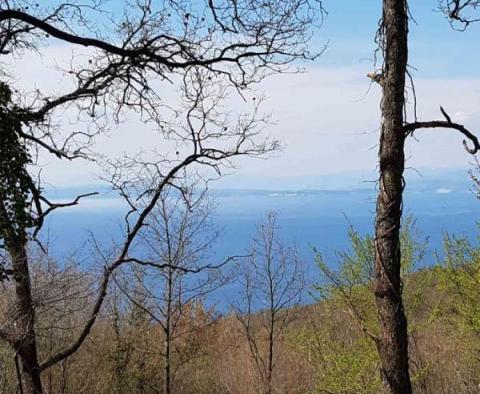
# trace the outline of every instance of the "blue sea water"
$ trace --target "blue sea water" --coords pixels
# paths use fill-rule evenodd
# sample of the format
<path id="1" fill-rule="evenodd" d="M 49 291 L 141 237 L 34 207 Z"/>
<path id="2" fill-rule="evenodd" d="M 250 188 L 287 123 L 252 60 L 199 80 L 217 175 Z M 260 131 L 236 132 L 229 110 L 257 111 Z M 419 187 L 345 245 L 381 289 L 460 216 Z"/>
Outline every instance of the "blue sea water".
<path id="1" fill-rule="evenodd" d="M 269 209 L 278 211 L 278 224 L 284 238 L 297 244 L 304 258 L 309 259 L 313 245 L 331 259 L 335 250 L 341 250 L 348 247 L 347 229 L 350 224 L 361 233 L 373 233 L 375 198 L 375 191 L 366 189 L 350 191 L 311 191 L 247 193 L 240 195 L 226 192 L 220 193 L 220 218 L 226 229 L 226 233 L 223 248 L 227 252 L 233 245 L 247 241 L 255 226 Z M 480 218 L 480 203 L 469 190 L 434 190 L 430 191 L 414 191 L 405 193 L 404 214 L 413 216 L 420 230 L 429 240 L 431 251 L 440 249 L 442 234 L 446 231 L 474 239 L 477 231 L 476 221 Z"/>
<path id="2" fill-rule="evenodd" d="M 244 255 L 255 233 L 256 227 L 265 217 L 268 211 L 276 211 L 278 215 L 277 222 L 281 238 L 288 243 L 294 243 L 298 248 L 311 283 L 319 276 L 314 263 L 314 247 L 321 252 L 332 269 L 338 266 L 334 251 L 349 249 L 348 228 L 351 225 L 362 234 L 373 232 L 376 189 L 372 186 L 359 189 L 337 190 L 216 190 L 211 192 L 217 206 L 214 219 L 222 230 L 211 263 L 222 261 L 227 255 Z M 472 192 L 468 180 L 449 182 L 412 183 L 404 195 L 404 214 L 413 216 L 424 237 L 428 237 L 429 247 L 426 257 L 417 267 L 435 263 L 435 252 L 441 252 L 442 236 L 444 232 L 468 237 L 475 242 L 477 235 L 477 222 L 480 218 L 480 202 Z M 83 259 L 89 247 L 88 239 L 94 236 L 100 244 L 109 245 L 113 240 L 120 240 L 123 211 L 117 200 L 104 199 L 99 207 L 81 207 L 60 211 L 50 218 L 45 230 L 49 238 L 53 253 L 61 260 L 74 251 L 77 258 L 85 265 L 95 265 L 94 259 L 89 258 Z M 222 310 L 226 310 L 229 301 L 239 290 L 231 286 L 217 292 L 213 300 Z"/>
<path id="3" fill-rule="evenodd" d="M 222 229 L 221 236 L 216 245 L 216 253 L 219 259 L 223 256 L 242 254 L 248 246 L 257 226 L 264 219 L 267 211 L 276 211 L 278 215 L 278 224 L 281 237 L 287 242 L 296 243 L 304 260 L 312 260 L 313 256 L 312 247 L 318 248 L 329 260 L 331 265 L 335 267 L 334 250 L 343 250 L 348 247 L 347 231 L 350 224 L 361 233 L 373 233 L 373 228 L 376 191 L 372 188 L 352 190 L 295 190 L 291 191 L 273 190 L 217 190 L 212 192 L 217 205 L 215 220 Z M 413 216 L 424 236 L 429 238 L 430 252 L 441 249 L 441 238 L 445 231 L 475 239 L 477 234 L 476 222 L 480 217 L 480 202 L 467 187 L 457 189 L 435 188 L 424 190 L 420 188 L 413 188 L 405 193 L 404 204 L 404 214 Z M 51 218 L 48 228 L 49 236 L 58 253 L 62 254 L 72 250 L 81 250 L 90 236 L 94 234 L 103 242 L 108 242 L 119 237 L 121 233 L 122 212 L 114 203 L 110 209 L 107 202 L 103 209 L 85 210 L 72 208 L 57 214 Z M 428 257 L 424 264 L 430 264 Z"/>

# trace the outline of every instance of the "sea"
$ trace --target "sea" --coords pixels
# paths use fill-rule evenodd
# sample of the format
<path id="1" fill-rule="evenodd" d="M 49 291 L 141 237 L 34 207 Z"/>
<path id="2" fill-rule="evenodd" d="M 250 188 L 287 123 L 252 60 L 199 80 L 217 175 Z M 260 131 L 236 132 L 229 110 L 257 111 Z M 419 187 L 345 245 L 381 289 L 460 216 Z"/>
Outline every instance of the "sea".
<path id="1" fill-rule="evenodd" d="M 210 193 L 216 205 L 214 220 L 221 230 L 211 258 L 212 263 L 219 262 L 228 256 L 245 254 L 251 243 L 258 225 L 264 221 L 268 212 L 273 211 L 277 213 L 278 234 L 284 243 L 296 246 L 305 265 L 308 277 L 314 278 L 319 274 L 315 264 L 315 248 L 333 270 L 339 267 L 336 252 L 349 250 L 348 227 L 352 226 L 361 234 L 372 234 L 375 216 L 376 184 L 367 183 L 360 187 L 322 190 L 318 189 L 212 189 Z M 407 185 L 404 196 L 404 216 L 412 217 L 423 238 L 428 240 L 428 248 L 425 258 L 417 264 L 417 268 L 434 264 L 442 254 L 442 238 L 446 233 L 461 237 L 466 237 L 476 244 L 479 233 L 480 203 L 468 177 L 439 177 L 431 179 L 411 182 Z M 98 198 L 85 201 L 78 206 L 59 211 L 51 216 L 45 227 L 43 237 L 47 239 L 52 253 L 61 261 L 74 256 L 86 266 L 98 264 L 84 251 L 91 250 L 91 240 L 94 236 L 100 244 L 108 245 L 120 240 L 124 207 L 116 197 L 101 194 Z M 57 196 L 64 200 L 79 190 L 57 191 Z M 220 297 L 225 307 L 229 291 L 223 290 Z"/>

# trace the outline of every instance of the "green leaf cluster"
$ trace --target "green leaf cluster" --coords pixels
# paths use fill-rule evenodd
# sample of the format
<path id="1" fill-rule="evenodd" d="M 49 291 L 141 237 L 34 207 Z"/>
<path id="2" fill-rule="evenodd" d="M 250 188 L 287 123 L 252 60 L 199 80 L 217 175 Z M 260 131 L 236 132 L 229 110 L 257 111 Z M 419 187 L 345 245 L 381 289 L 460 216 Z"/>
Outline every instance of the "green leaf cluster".
<path id="1" fill-rule="evenodd" d="M 12 103 L 12 92 L 6 83 L 0 83 L 0 240 L 6 243 L 24 239 L 26 235 L 26 228 L 31 225 L 31 221 L 29 195 L 31 187 L 31 179 L 27 171 L 27 166 L 32 162 L 25 142 L 21 135 L 21 117 L 18 110 Z"/>

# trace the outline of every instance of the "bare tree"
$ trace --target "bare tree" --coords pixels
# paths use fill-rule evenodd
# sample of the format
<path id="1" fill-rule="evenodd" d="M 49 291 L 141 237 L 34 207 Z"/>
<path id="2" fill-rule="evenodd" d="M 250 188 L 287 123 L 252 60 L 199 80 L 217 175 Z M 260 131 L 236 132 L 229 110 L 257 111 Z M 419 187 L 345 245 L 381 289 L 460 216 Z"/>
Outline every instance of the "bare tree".
<path id="1" fill-rule="evenodd" d="M 375 294 L 381 330 L 377 345 L 381 361 L 381 374 L 388 393 L 407 394 L 412 392 L 409 367 L 407 323 L 402 298 L 400 239 L 399 235 L 402 212 L 402 201 L 405 184 L 403 176 L 405 161 L 404 149 L 406 138 L 418 130 L 426 128 L 445 128 L 457 131 L 473 144 L 470 148 L 464 140 L 465 149 L 472 154 L 478 152 L 480 145 L 478 139 L 462 125 L 455 123 L 444 109 L 440 107 L 444 120 L 418 121 L 415 109 L 413 122 L 406 119 L 406 102 L 405 92 L 408 72 L 408 32 L 409 16 L 407 0 L 383 0 L 383 13 L 377 38 L 383 57 L 382 72 L 369 76 L 382 87 L 382 101 L 381 105 L 382 119 L 379 153 L 379 167 L 380 171 L 379 190 L 376 209 L 375 236 Z"/>
<path id="2" fill-rule="evenodd" d="M 165 156 L 155 161 L 150 161 L 137 157 L 108 162 L 111 171 L 108 180 L 113 188 L 124 200 L 128 208 L 125 218 L 124 241 L 117 246 L 113 259 L 110 253 L 104 253 L 100 245 L 95 245 L 104 265 L 104 272 L 99 284 L 96 298 L 90 315 L 75 341 L 68 347 L 61 350 L 40 366 L 45 369 L 70 356 L 79 348 L 88 335 L 105 300 L 112 275 L 120 268 L 134 265 L 166 269 L 171 266 L 169 261 L 153 262 L 145 260 L 141 248 L 141 235 L 149 229 L 148 221 L 167 189 L 173 188 L 188 201 L 189 189 L 189 178 L 187 169 L 191 167 L 195 176 L 205 180 L 205 174 L 199 168 L 214 169 L 218 175 L 223 167 L 229 165 L 231 159 L 240 155 L 256 156 L 277 148 L 276 141 L 256 143 L 255 138 L 265 122 L 264 118 L 259 118 L 255 109 L 249 115 L 241 114 L 233 121 L 231 115 L 217 112 L 217 107 L 221 107 L 222 97 L 222 86 L 205 85 L 209 75 L 199 71 L 190 78 L 184 80 L 184 99 L 186 103 L 183 117 L 179 115 L 177 121 L 168 132 L 171 139 L 180 141 L 185 152 L 182 158 L 178 152 L 175 159 Z M 254 102 L 254 107 L 258 109 L 258 103 Z"/>
<path id="3" fill-rule="evenodd" d="M 14 324 L 1 324 L 0 337 L 11 345 L 21 360 L 26 393 L 42 393 L 41 372 L 73 354 L 87 337 L 104 300 L 110 278 L 115 269 L 129 260 L 129 249 L 158 199 L 163 187 L 172 182 L 180 171 L 194 162 L 220 161 L 240 152 L 240 146 L 227 154 L 217 147 L 208 149 L 196 139 L 196 152 L 179 161 L 165 173 L 157 171 L 148 194 L 151 202 L 135 218 L 126 231 L 124 244 L 117 258 L 106 266 L 96 302 L 84 328 L 72 345 L 45 361 L 39 361 L 35 328 L 35 313 L 27 251 L 29 242 L 37 240 L 46 217 L 56 209 L 76 205 L 84 195 L 80 195 L 69 203 L 56 203 L 50 200 L 40 184 L 35 161 L 38 153 L 49 154 L 61 160 L 90 159 L 95 136 L 104 131 L 112 120 L 119 121 L 127 109 L 135 111 L 161 129 L 165 126 L 161 111 L 166 106 L 161 99 L 161 91 L 153 81 L 175 83 L 178 79 L 187 81 L 201 69 L 205 70 L 211 83 L 232 87 L 240 91 L 272 72 L 280 72 L 295 59 L 314 59 L 318 54 L 310 54 L 307 47 L 312 27 L 321 15 L 321 3 L 309 0 L 259 1 L 204 0 L 194 5 L 190 2 L 167 0 L 160 2 L 146 1 L 125 2 L 123 10 L 112 10 L 100 0 L 44 3 L 26 0 L 5 0 L 0 5 L 0 54 L 3 58 L 0 87 L 0 241 L 8 256 L 1 275 L 4 280 L 13 279 L 15 294 L 12 307 Z M 16 88 L 14 80 L 25 76 L 15 74 L 15 58 L 30 52 L 42 52 L 50 40 L 58 40 L 67 44 L 85 48 L 89 56 L 85 61 L 74 59 L 69 67 L 60 71 L 72 79 L 71 90 L 57 95 L 36 90 L 22 91 Z M 81 119 L 90 118 L 91 124 L 83 130 L 68 133 L 55 122 L 55 114 L 67 108 Z M 143 168 L 158 168 L 158 163 L 143 164 Z M 250 138 L 244 133 L 240 145 Z"/>
<path id="4" fill-rule="evenodd" d="M 263 386 L 262 390 L 266 394 L 274 393 L 274 374 L 277 357 L 277 346 L 290 323 L 295 319 L 296 315 L 294 308 L 300 303 L 305 284 L 304 267 L 295 248 L 284 246 L 278 237 L 277 216 L 274 212 L 269 212 L 265 223 L 260 225 L 254 239 L 250 257 L 242 272 L 242 296 L 244 303 L 240 302 L 233 305 L 233 309 L 246 337 L 251 355 Z"/>
<path id="5" fill-rule="evenodd" d="M 126 298 L 143 312 L 148 320 L 160 326 L 164 339 L 158 350 L 163 362 L 163 380 L 164 392 L 168 394 L 174 392 L 175 379 L 180 369 L 195 359 L 203 355 L 203 351 L 189 339 L 198 336 L 216 320 L 215 312 L 204 309 L 203 302 L 206 296 L 223 286 L 229 280 L 224 271 L 228 263 L 235 261 L 234 257 L 215 263 L 210 262 L 214 257 L 212 249 L 219 235 L 219 230 L 213 221 L 212 206 L 205 193 L 189 188 L 187 197 L 174 189 L 167 189 L 161 196 L 156 208 L 146 223 L 148 227 L 141 237 L 145 250 L 145 257 L 135 266 L 116 281 Z"/>

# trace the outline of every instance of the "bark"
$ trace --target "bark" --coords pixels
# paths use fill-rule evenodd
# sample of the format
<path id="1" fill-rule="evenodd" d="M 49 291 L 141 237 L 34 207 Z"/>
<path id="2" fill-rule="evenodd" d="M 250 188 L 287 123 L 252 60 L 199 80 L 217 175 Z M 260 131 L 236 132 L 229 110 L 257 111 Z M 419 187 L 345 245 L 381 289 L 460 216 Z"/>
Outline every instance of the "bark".
<path id="1" fill-rule="evenodd" d="M 17 245 L 10 249 L 14 274 L 16 299 L 16 325 L 15 342 L 14 347 L 21 361 L 24 383 L 24 389 L 26 394 L 39 394 L 43 393 L 41 378 L 40 376 L 41 372 L 38 360 L 35 330 L 34 327 L 35 315 L 31 289 L 30 276 L 28 266 L 28 259 L 24 245 Z"/>
<path id="2" fill-rule="evenodd" d="M 408 394 L 412 392 L 409 369 L 407 322 L 402 301 L 402 286 L 400 272 L 401 259 L 399 234 L 402 209 L 405 134 L 404 125 L 405 84 L 408 55 L 408 16 L 406 0 L 383 0 L 383 8 L 384 72 L 383 77 L 382 124 L 379 153 L 380 169 L 380 184 L 377 202 L 377 214 L 375 226 L 376 237 L 375 248 L 375 295 L 381 330 L 377 343 L 381 364 L 382 379 L 388 393 Z"/>
<path id="3" fill-rule="evenodd" d="M 271 265 L 272 257 L 270 248 L 268 248 L 267 258 L 268 260 L 268 268 L 267 270 L 269 279 L 268 281 L 270 304 L 269 316 L 268 337 L 268 360 L 266 378 L 266 389 L 265 394 L 272 394 L 272 387 L 273 373 L 274 363 L 275 337 L 275 326 L 277 310 L 275 303 L 275 285 L 271 271 Z"/>
<path id="4" fill-rule="evenodd" d="M 172 334 L 172 314 L 173 290 L 173 275 L 175 274 L 173 269 L 169 268 L 168 271 L 168 281 L 166 295 L 166 311 L 164 331 L 165 335 L 164 350 L 164 360 L 165 364 L 164 369 L 164 388 L 165 394 L 171 394 L 172 383 L 171 374 L 171 356 Z"/>
<path id="5" fill-rule="evenodd" d="M 266 393 L 264 394 L 272 394 L 272 384 L 273 376 L 274 360 L 275 338 L 275 309 L 274 300 L 271 296 L 270 308 L 271 308 L 270 312 L 270 316 L 269 335 L 268 342 L 269 346 L 268 351 L 268 357 L 267 374 L 266 378 L 267 382 Z"/>

